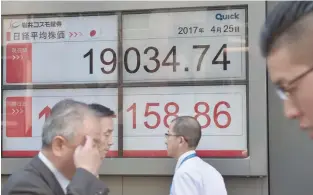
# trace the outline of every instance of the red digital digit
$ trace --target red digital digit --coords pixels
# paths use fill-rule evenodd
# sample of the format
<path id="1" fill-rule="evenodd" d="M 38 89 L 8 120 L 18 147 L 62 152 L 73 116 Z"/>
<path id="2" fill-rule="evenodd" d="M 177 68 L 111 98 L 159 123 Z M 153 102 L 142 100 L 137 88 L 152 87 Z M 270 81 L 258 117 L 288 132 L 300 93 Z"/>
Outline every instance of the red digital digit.
<path id="1" fill-rule="evenodd" d="M 144 122 L 144 125 L 149 129 L 153 129 L 157 128 L 160 124 L 161 118 L 159 114 L 155 111 L 149 111 L 149 108 L 155 106 L 159 106 L 159 103 L 147 103 L 146 106 L 144 116 L 147 117 L 150 115 L 154 115 L 155 116 L 157 120 L 155 125 L 149 125 L 147 121 Z"/>
<path id="2" fill-rule="evenodd" d="M 127 110 L 127 112 L 132 111 L 132 121 L 133 129 L 136 129 L 136 103 L 133 103 Z"/>
<path id="3" fill-rule="evenodd" d="M 214 121 L 217 127 L 220 128 L 225 128 L 229 127 L 229 126 L 231 122 L 231 117 L 229 112 L 225 111 L 218 111 L 219 106 L 224 105 L 228 108 L 230 108 L 230 107 L 229 103 L 224 101 L 221 101 L 217 103 L 214 108 Z M 227 117 L 227 121 L 226 124 L 223 125 L 219 123 L 218 118 L 221 115 L 225 115 Z"/>
<path id="4" fill-rule="evenodd" d="M 164 110 L 166 114 L 166 115 L 163 120 L 163 122 L 165 126 L 165 127 L 169 128 L 168 119 L 170 116 L 174 116 L 175 118 L 179 116 L 177 114 L 179 111 L 179 106 L 174 102 L 170 102 L 166 104 L 164 108 Z M 174 112 L 169 112 L 169 108 L 170 106 L 174 106 L 175 108 Z"/>
<path id="5" fill-rule="evenodd" d="M 195 117 L 197 120 L 199 116 L 203 116 L 205 117 L 207 122 L 203 125 L 201 125 L 202 128 L 206 128 L 210 125 L 211 121 L 211 119 L 209 115 L 208 114 L 210 108 L 209 107 L 208 103 L 204 102 L 199 102 L 195 104 L 194 109 L 195 113 L 196 113 Z M 199 111 L 199 106 L 204 106 L 205 110 L 203 111 Z"/>

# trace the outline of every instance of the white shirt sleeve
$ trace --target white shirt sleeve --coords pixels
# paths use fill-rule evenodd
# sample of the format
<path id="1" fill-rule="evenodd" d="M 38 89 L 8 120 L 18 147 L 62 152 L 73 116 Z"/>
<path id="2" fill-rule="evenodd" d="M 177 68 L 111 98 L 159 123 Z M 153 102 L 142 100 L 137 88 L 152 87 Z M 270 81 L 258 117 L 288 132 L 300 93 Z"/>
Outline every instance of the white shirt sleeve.
<path id="1" fill-rule="evenodd" d="M 193 178 L 191 174 L 186 172 L 177 172 L 174 176 L 172 186 L 171 195 L 200 195 L 199 183 L 197 182 L 195 178 Z"/>

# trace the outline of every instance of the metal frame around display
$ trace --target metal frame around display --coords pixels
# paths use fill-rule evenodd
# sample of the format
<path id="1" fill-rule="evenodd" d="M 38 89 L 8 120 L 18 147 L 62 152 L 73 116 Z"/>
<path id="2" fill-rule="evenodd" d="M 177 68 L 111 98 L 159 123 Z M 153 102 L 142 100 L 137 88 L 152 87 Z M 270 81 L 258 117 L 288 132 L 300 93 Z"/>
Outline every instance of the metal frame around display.
<path id="1" fill-rule="evenodd" d="M 248 157 L 243 159 L 241 158 L 203 158 L 208 162 L 219 170 L 223 175 L 242 176 L 262 176 L 267 175 L 267 107 L 266 74 L 265 59 L 262 59 L 258 49 L 258 34 L 263 21 L 265 17 L 265 2 L 247 2 L 243 3 L 229 2 L 229 5 L 221 5 L 223 2 L 203 2 L 202 7 L 166 8 L 155 8 L 136 10 L 128 10 L 126 7 L 130 2 L 124 5 L 126 9 L 119 11 L 87 11 L 83 13 L 76 13 L 75 6 L 66 13 L 53 13 L 57 11 L 47 9 L 42 12 L 46 14 L 29 14 L 19 13 L 3 15 L 2 19 L 42 17 L 58 17 L 98 15 L 110 15 L 114 14 L 118 16 L 118 79 L 117 83 L 100 84 L 102 83 L 80 84 L 40 85 L 8 85 L 4 86 L 2 81 L 2 90 L 45 89 L 86 88 L 118 88 L 118 112 L 123 111 L 123 89 L 129 87 L 152 87 L 175 86 L 201 86 L 224 85 L 246 85 L 247 101 L 247 135 Z M 145 13 L 193 11 L 235 9 L 243 7 L 246 11 L 246 49 L 246 79 L 234 81 L 213 80 L 209 81 L 179 82 L 175 82 L 123 83 L 123 70 L 122 17 L 126 14 Z M 123 114 L 118 114 L 118 151 L 119 157 L 106 159 L 99 173 L 107 175 L 172 175 L 174 170 L 175 160 L 168 158 L 129 158 L 122 157 L 123 153 L 123 122 Z M 30 159 L 20 158 L 2 158 L 2 174 L 10 174 L 19 168 L 23 167 Z M 0 100 L 3 102 L 3 93 Z M 3 103 L 1 109 L 3 114 Z"/>

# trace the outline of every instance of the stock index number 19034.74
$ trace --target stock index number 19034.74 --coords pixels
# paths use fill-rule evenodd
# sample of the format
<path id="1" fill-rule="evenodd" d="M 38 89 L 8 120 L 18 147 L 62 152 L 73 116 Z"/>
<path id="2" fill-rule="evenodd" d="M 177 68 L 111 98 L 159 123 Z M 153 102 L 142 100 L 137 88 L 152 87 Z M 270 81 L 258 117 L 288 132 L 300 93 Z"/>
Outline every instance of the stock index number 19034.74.
<path id="1" fill-rule="evenodd" d="M 166 56 L 163 58 L 159 56 L 159 49 L 153 46 L 148 46 L 142 51 L 135 47 L 130 47 L 125 50 L 123 57 L 123 64 L 125 69 L 128 73 L 133 74 L 137 72 L 142 66 L 145 71 L 149 73 L 154 73 L 158 71 L 162 66 L 172 66 L 172 71 L 176 72 L 178 67 L 176 67 L 180 65 L 179 59 L 177 59 L 177 52 L 178 48 L 176 46 L 172 46 L 169 50 Z M 94 63 L 99 63 L 98 59 L 100 58 L 100 62 L 105 66 L 111 66 L 111 68 L 106 68 L 102 67 L 101 70 L 103 74 L 109 74 L 113 73 L 116 69 L 119 60 L 117 56 L 116 51 L 110 48 L 106 48 L 101 51 L 99 58 L 97 56 L 94 60 L 94 51 L 92 47 L 91 49 L 82 56 L 90 60 L 88 61 L 89 67 L 89 74 L 94 74 Z M 228 66 L 231 62 L 227 58 L 227 44 L 222 44 L 212 61 L 212 65 L 222 65 L 224 71 L 227 71 Z M 196 66 L 196 71 L 201 71 L 202 62 L 206 55 L 209 51 L 211 45 L 192 45 L 192 49 L 197 50 L 202 50 L 197 62 L 198 63 L 193 65 Z M 141 55 L 148 55 L 149 59 L 152 62 L 148 64 L 141 64 Z M 129 59 L 130 55 L 135 55 L 135 67 L 131 69 Z M 105 59 L 105 54 L 111 54 L 109 59 Z M 221 60 L 217 60 L 220 58 Z"/>

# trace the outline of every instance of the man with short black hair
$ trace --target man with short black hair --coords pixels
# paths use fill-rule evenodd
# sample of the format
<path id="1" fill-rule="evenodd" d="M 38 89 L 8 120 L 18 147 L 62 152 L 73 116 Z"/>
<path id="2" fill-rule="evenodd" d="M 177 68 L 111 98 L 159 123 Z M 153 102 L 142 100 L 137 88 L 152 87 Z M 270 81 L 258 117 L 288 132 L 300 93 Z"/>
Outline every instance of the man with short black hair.
<path id="1" fill-rule="evenodd" d="M 176 165 L 175 172 L 172 183 L 170 191 L 170 195 L 227 195 L 227 191 L 225 185 L 224 180 L 221 174 L 213 167 L 198 157 L 195 151 L 198 145 L 202 135 L 201 131 L 201 127 L 198 121 L 194 117 L 186 116 L 180 116 L 173 120 L 169 128 L 168 133 L 165 134 L 166 138 L 166 143 L 167 147 L 168 155 L 177 159 L 178 160 Z"/>
<path id="2" fill-rule="evenodd" d="M 94 104 L 89 104 L 89 107 L 96 112 L 97 116 L 100 117 L 101 131 L 101 139 L 103 144 L 101 149 L 99 150 L 103 153 L 101 154 L 106 154 L 108 153 L 110 148 L 113 144 L 113 129 L 114 131 L 113 124 L 113 117 L 115 117 L 114 111 L 107 107 L 96 103 L 92 103 Z"/>
<path id="3" fill-rule="evenodd" d="M 90 104 L 89 103 L 89 107 L 97 112 L 100 117 L 113 117 L 115 116 L 114 111 L 113 111 L 109 108 L 100 104 L 94 103 Z"/>
<path id="4" fill-rule="evenodd" d="M 313 1 L 289 1 L 287 2 L 279 2 L 276 6 L 270 13 L 267 18 L 261 33 L 260 47 L 263 56 L 267 58 L 268 70 L 272 81 L 276 87 L 279 96 L 284 102 L 284 111 L 286 116 L 290 119 L 298 119 L 300 124 L 300 128 L 307 130 L 313 139 L 313 94 L 312 90 L 313 80 Z"/>

